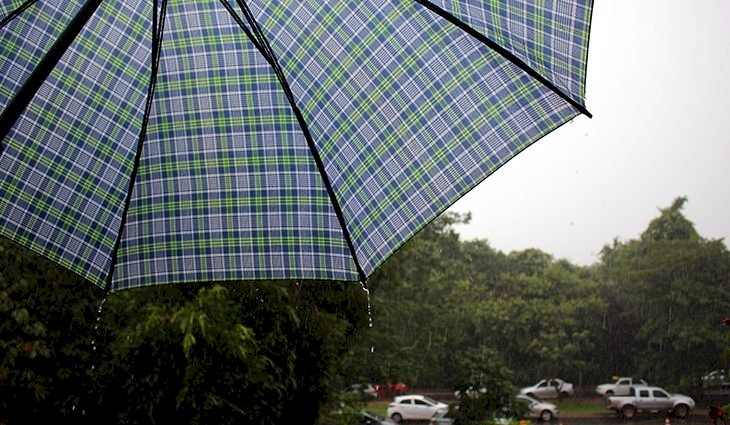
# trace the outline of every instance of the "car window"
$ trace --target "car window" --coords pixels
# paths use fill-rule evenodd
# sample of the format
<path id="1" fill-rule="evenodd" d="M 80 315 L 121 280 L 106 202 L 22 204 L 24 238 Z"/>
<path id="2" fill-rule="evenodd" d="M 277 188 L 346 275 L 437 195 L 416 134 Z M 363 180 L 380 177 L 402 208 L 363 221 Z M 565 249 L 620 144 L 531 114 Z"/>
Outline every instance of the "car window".
<path id="1" fill-rule="evenodd" d="M 649 391 L 647 390 L 640 390 L 640 397 L 649 397 Z"/>
<path id="2" fill-rule="evenodd" d="M 669 398 L 669 395 L 666 393 L 660 390 L 654 390 L 653 393 L 654 397 L 657 398 Z"/>
<path id="3" fill-rule="evenodd" d="M 625 379 L 621 380 L 620 379 L 617 383 L 617 385 L 629 385 L 629 380 Z"/>
<path id="4" fill-rule="evenodd" d="M 546 386 L 547 384 L 548 383 L 544 381 L 542 382 L 538 385 L 538 388 L 541 388 Z"/>
<path id="5" fill-rule="evenodd" d="M 414 400 L 414 404 L 421 406 L 429 406 L 430 408 L 430 404 L 422 400 Z"/>
<path id="6" fill-rule="evenodd" d="M 413 403 L 413 400 L 411 399 L 405 399 L 400 401 L 400 404 L 405 404 L 409 405 Z"/>

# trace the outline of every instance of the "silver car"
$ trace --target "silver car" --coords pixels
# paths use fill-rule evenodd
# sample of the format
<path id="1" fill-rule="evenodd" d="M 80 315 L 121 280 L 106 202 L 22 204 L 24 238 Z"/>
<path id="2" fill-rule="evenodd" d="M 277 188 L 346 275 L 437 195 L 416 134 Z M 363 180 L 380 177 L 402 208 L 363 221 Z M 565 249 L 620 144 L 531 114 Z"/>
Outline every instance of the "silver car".
<path id="1" fill-rule="evenodd" d="M 543 379 L 534 385 L 520 389 L 520 394 L 540 399 L 556 398 L 574 395 L 573 385 L 558 378 L 551 379 Z"/>
<path id="2" fill-rule="evenodd" d="M 527 404 L 529 411 L 528 409 L 527 417 L 541 420 L 547 422 L 551 421 L 559 416 L 559 411 L 556 405 L 551 403 L 541 401 L 525 395 L 517 395 L 516 399 Z"/>

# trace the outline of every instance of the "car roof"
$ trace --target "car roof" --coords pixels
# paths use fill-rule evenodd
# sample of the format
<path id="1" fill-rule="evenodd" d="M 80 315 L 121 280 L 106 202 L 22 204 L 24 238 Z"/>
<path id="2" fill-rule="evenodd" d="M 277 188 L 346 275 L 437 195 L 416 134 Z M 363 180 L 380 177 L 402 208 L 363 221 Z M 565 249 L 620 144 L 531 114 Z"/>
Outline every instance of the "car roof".
<path id="1" fill-rule="evenodd" d="M 422 400 L 426 398 L 424 395 L 414 394 L 410 394 L 408 395 L 395 396 L 393 401 L 398 401 L 406 399 L 420 399 Z"/>

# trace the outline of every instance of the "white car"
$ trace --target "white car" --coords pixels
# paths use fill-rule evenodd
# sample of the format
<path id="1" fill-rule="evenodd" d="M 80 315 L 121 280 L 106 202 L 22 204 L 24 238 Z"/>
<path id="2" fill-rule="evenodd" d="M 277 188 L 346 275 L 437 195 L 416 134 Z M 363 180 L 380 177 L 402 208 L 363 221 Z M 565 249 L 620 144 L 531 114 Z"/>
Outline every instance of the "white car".
<path id="1" fill-rule="evenodd" d="M 525 395 L 517 395 L 515 399 L 526 403 L 528 407 L 527 417 L 532 418 L 539 419 L 545 422 L 549 422 L 558 417 L 559 413 L 557 406 L 551 403 L 540 401 Z"/>
<path id="2" fill-rule="evenodd" d="M 573 385 L 558 378 L 554 378 L 552 379 L 543 379 L 534 385 L 520 389 L 520 394 L 529 396 L 533 398 L 545 399 L 548 398 L 556 398 L 574 395 Z"/>
<path id="3" fill-rule="evenodd" d="M 396 396 L 393 402 L 389 404 L 387 411 L 387 416 L 398 423 L 404 420 L 428 420 L 434 416 L 437 412 L 448 412 L 448 405 L 437 401 L 422 395 L 406 395 L 404 396 Z"/>
<path id="4" fill-rule="evenodd" d="M 636 379 L 629 377 L 621 377 L 615 378 L 613 382 L 599 385 L 596 388 L 596 392 L 601 395 L 607 397 L 615 395 L 628 395 L 632 386 L 635 385 L 640 385 L 647 386 L 647 382 L 641 379 Z"/>

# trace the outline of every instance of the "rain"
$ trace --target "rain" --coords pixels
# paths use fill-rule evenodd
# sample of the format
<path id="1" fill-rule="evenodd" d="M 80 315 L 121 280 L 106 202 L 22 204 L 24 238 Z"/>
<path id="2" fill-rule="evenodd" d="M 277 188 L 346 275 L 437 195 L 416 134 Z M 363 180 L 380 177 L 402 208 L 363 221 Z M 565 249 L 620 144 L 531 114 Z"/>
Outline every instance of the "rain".
<path id="1" fill-rule="evenodd" d="M 690 8 L 678 1 L 631 4 L 626 0 L 594 4 L 589 0 L 473 2 L 466 9 L 456 1 L 369 2 L 87 1 L 56 5 L 44 0 L 27 0 L 0 5 L 0 361 L 0 425 L 32 423 L 356 425 L 383 423 L 494 425 L 724 424 L 730 409 L 730 259 L 726 218 L 727 137 L 701 117 L 722 124 L 725 107 L 701 101 L 728 98 L 726 3 L 704 0 Z M 710 50 L 717 60 L 715 74 L 706 69 Z M 663 78 L 667 57 L 677 61 Z M 620 381 L 634 381 L 624 392 Z"/>

